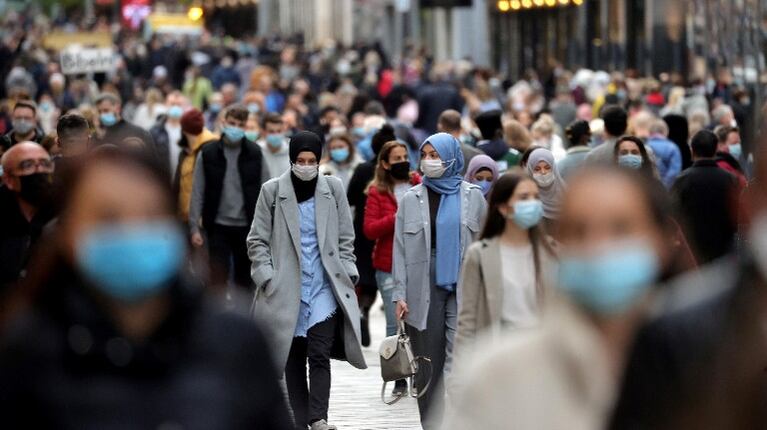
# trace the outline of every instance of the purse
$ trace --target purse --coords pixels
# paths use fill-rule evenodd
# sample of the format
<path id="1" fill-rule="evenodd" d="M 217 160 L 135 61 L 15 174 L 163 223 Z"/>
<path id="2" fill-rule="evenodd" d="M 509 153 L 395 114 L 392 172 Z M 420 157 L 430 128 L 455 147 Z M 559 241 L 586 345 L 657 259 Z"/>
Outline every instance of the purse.
<path id="1" fill-rule="evenodd" d="M 419 362 L 428 364 L 429 372 L 428 379 L 424 387 L 418 390 L 418 394 L 410 397 L 419 398 L 427 392 L 432 378 L 432 368 L 430 359 L 422 356 L 414 357 L 409 336 L 405 332 L 404 322 L 399 320 L 397 334 L 386 338 L 382 342 L 379 351 L 381 366 L 381 375 L 384 381 L 381 392 L 381 400 L 388 405 L 392 405 L 405 396 L 399 396 L 389 401 L 386 400 L 385 395 L 388 382 L 409 378 L 411 387 L 413 387 L 414 379 L 419 370 Z"/>

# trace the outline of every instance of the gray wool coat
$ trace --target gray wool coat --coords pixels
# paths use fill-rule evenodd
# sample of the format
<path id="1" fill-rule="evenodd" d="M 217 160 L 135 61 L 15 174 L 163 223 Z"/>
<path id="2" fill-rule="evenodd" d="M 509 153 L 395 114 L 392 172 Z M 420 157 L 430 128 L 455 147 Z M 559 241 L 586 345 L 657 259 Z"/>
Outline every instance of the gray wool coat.
<path id="1" fill-rule="evenodd" d="M 301 294 L 300 241 L 300 223 L 298 206 L 289 171 L 263 185 L 256 207 L 254 219 L 247 240 L 248 255 L 252 263 L 251 275 L 256 287 L 252 311 L 254 318 L 259 321 L 269 337 L 278 369 L 285 369 L 298 318 Z M 354 233 L 350 208 L 341 182 L 338 178 L 320 175 L 317 181 L 315 195 L 316 225 L 322 263 L 327 273 L 338 305 L 337 312 L 343 312 L 343 323 L 335 344 L 342 350 L 341 356 L 356 368 L 366 368 L 360 344 L 360 314 L 354 286 L 358 277 L 353 250 Z"/>
<path id="2" fill-rule="evenodd" d="M 411 326 L 419 330 L 426 330 L 430 291 L 431 230 L 428 192 L 424 185 L 420 184 L 413 187 L 406 193 L 398 207 L 395 224 L 393 255 L 393 276 L 395 284 L 392 301 L 406 300 L 409 311 L 405 321 Z M 462 258 L 467 248 L 478 236 L 487 211 L 487 204 L 478 186 L 463 181 L 461 185 L 461 209 L 460 254 Z M 457 289 L 457 301 L 461 303 L 461 284 Z"/>

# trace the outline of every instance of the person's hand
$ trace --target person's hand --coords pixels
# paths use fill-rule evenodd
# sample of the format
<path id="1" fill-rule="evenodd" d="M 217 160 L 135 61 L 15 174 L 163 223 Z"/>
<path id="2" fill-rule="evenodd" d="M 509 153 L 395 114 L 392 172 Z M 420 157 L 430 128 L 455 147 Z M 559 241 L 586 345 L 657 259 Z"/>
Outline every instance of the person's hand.
<path id="1" fill-rule="evenodd" d="M 396 302 L 396 309 L 395 313 L 398 320 L 401 320 L 408 316 L 409 311 L 407 303 L 403 300 L 400 300 Z"/>
<path id="2" fill-rule="evenodd" d="M 200 232 L 196 232 L 192 234 L 191 239 L 193 246 L 199 248 L 203 246 L 204 242 L 203 238 Z"/>

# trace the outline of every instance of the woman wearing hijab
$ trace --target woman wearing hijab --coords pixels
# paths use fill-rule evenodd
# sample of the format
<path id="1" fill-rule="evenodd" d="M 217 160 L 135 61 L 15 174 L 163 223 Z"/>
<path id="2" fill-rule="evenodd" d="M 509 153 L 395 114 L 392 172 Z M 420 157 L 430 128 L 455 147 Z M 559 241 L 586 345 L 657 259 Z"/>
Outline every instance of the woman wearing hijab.
<path id="1" fill-rule="evenodd" d="M 252 262 L 252 275 L 256 288 L 253 310 L 254 317 L 262 323 L 271 339 L 278 368 L 284 369 L 288 395 L 297 429 L 327 430 L 336 428 L 326 423 L 330 391 L 330 357 L 341 358 L 358 368 L 366 368 L 360 345 L 360 313 L 353 287 L 358 277 L 353 251 L 354 235 L 350 210 L 342 184 L 338 178 L 318 174 L 322 147 L 320 138 L 312 132 L 299 132 L 291 138 L 289 149 L 291 165 L 290 170 L 264 184 L 256 208 L 256 212 L 247 241 L 249 258 Z M 309 363 L 309 387 L 306 372 L 307 359 Z"/>
<path id="2" fill-rule="evenodd" d="M 565 187 L 564 182 L 559 174 L 552 152 L 544 148 L 538 148 L 531 152 L 526 166 L 528 173 L 538 185 L 540 194 L 540 200 L 543 202 L 545 227 L 550 234 L 554 232 L 555 225 L 556 221 L 559 217 L 560 203 Z"/>
<path id="3" fill-rule="evenodd" d="M 457 317 L 457 293 L 459 289 L 460 270 L 465 250 L 476 239 L 486 211 L 486 203 L 480 188 L 462 180 L 463 157 L 458 140 L 446 133 L 439 133 L 429 137 L 421 146 L 421 169 L 424 175 L 423 183 L 410 189 L 399 204 L 395 222 L 393 273 L 395 285 L 392 299 L 396 304 L 396 317 L 404 320 L 416 356 L 423 356 L 431 360 L 431 384 L 427 391 L 423 391 L 428 375 L 425 371 L 418 374 L 415 383 L 420 396 L 418 402 L 422 427 L 427 430 L 440 428 L 443 414 L 444 396 L 443 374 L 449 370 Z"/>
<path id="4" fill-rule="evenodd" d="M 473 157 L 469 164 L 464 180 L 480 187 L 484 196 L 487 197 L 493 185 L 497 180 L 499 175 L 498 170 L 498 165 L 493 159 L 486 155 L 483 154 Z"/>

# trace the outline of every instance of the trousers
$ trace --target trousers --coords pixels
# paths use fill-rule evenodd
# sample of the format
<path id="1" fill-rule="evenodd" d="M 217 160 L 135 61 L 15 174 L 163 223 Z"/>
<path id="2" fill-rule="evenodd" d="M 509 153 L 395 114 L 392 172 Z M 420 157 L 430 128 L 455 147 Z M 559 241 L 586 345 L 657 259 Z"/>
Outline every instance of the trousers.
<path id="1" fill-rule="evenodd" d="M 216 287 L 226 285 L 231 277 L 239 287 L 252 289 L 252 281 L 250 275 L 251 262 L 248 258 L 246 240 L 250 227 L 235 227 L 216 224 L 207 232 L 210 258 L 211 274 L 211 280 Z"/>

